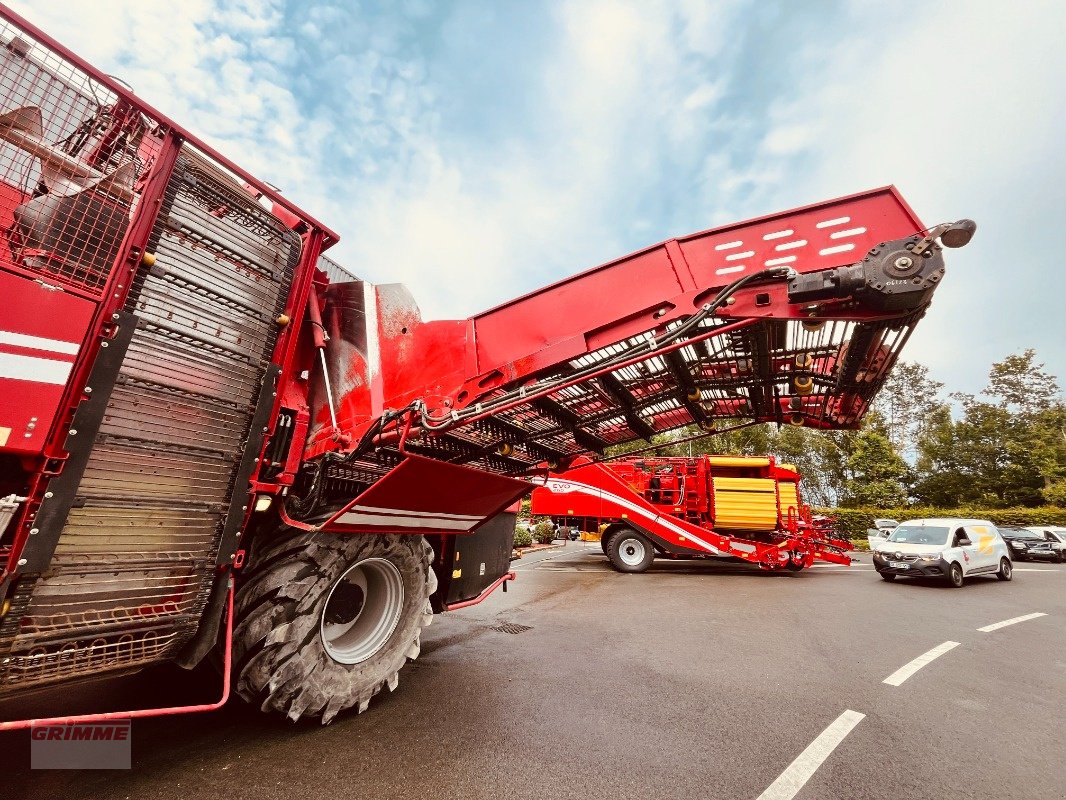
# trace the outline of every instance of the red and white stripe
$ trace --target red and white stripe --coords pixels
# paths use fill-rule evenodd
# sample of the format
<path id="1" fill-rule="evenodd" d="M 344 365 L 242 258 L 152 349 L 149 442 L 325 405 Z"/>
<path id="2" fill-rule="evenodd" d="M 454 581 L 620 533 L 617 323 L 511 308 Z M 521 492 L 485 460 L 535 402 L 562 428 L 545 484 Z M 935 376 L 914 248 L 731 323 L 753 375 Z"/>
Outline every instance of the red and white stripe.
<path id="1" fill-rule="evenodd" d="M 691 531 L 676 524 L 664 515 L 649 510 L 638 504 L 612 493 L 587 484 L 551 477 L 544 483 L 548 489 L 554 493 L 576 492 L 596 497 L 624 508 L 653 524 L 669 531 L 674 534 L 703 548 L 710 554 L 717 554 L 721 552 L 717 547 L 692 534 Z"/>
<path id="2" fill-rule="evenodd" d="M 68 379 L 81 343 L 30 335 L 11 331 L 0 330 L 0 378 L 56 385 L 65 385 Z"/>
<path id="3" fill-rule="evenodd" d="M 439 512 L 427 512 L 359 505 L 355 505 L 329 523 L 336 524 L 377 528 L 389 528 L 431 530 L 468 531 L 486 518 L 480 515 L 464 515 Z"/>

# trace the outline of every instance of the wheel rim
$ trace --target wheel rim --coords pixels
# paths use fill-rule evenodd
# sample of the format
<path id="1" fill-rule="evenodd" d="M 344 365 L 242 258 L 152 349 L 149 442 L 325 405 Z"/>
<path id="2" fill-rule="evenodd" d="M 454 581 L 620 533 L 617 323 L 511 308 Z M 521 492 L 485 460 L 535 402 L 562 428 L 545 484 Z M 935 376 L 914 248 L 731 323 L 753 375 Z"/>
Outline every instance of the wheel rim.
<path id="1" fill-rule="evenodd" d="M 620 542 L 617 549 L 617 552 L 621 561 L 628 566 L 636 566 L 643 562 L 647 552 L 643 543 L 639 539 L 627 537 Z"/>
<path id="2" fill-rule="evenodd" d="M 1006 577 L 1010 577 L 1012 573 L 1012 567 L 1009 561 L 1004 560 L 1002 567 L 1002 574 Z"/>
<path id="3" fill-rule="evenodd" d="M 952 566 L 951 575 L 953 583 L 957 584 L 961 583 L 963 579 L 963 575 L 961 567 L 957 566 Z"/>
<path id="4" fill-rule="evenodd" d="M 332 586 L 323 609 L 320 625 L 321 641 L 328 655 L 338 663 L 355 664 L 368 660 L 383 647 L 398 625 L 402 611 L 404 594 L 402 577 L 398 569 L 390 561 L 379 558 L 371 558 L 359 562 L 348 569 Z"/>

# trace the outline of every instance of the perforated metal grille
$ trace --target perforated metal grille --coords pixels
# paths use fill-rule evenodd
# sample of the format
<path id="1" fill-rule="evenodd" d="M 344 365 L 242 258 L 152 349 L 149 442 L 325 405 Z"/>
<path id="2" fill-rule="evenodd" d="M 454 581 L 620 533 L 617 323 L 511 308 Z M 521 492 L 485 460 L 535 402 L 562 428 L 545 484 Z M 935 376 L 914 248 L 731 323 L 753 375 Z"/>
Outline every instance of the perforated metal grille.
<path id="1" fill-rule="evenodd" d="M 527 631 L 532 630 L 532 626 L 528 626 L 515 623 L 505 623 L 498 626 L 493 627 L 492 630 L 499 632 L 511 634 L 518 634 Z"/>
<path id="2" fill-rule="evenodd" d="M 51 282 L 96 295 L 102 291 L 136 206 L 138 181 L 159 153 L 158 123 L 120 100 L 104 86 L 20 30 L 0 20 L 0 226 L 7 240 L 0 257 Z"/>

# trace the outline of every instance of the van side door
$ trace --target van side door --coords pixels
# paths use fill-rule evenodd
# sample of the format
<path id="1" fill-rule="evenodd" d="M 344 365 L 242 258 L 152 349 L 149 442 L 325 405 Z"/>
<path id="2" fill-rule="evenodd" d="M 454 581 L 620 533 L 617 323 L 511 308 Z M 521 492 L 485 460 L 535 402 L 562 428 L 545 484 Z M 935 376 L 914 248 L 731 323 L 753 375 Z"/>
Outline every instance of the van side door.
<path id="1" fill-rule="evenodd" d="M 966 549 L 970 562 L 970 571 L 987 572 L 993 572 L 998 569 L 999 555 L 996 548 L 997 534 L 990 527 L 983 525 L 972 525 L 966 527 L 966 533 L 972 544 Z"/>

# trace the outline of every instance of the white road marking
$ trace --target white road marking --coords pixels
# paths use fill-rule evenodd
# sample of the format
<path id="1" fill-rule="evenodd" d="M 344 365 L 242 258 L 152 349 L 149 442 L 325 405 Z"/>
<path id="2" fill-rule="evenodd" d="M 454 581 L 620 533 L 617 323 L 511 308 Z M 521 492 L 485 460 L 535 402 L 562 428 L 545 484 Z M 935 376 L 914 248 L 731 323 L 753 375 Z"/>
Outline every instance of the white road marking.
<path id="1" fill-rule="evenodd" d="M 875 568 L 871 565 L 865 565 L 861 564 L 846 565 L 828 564 L 817 564 L 810 567 L 813 569 L 818 568 L 816 569 L 843 571 L 862 570 L 862 569 L 871 570 Z"/>
<path id="2" fill-rule="evenodd" d="M 946 641 L 914 659 L 886 678 L 883 683 L 894 686 L 898 686 L 919 670 L 940 656 L 957 647 L 960 643 L 952 641 Z"/>
<path id="3" fill-rule="evenodd" d="M 988 625 L 977 629 L 980 632 L 991 632 L 1004 627 L 1042 617 L 1048 615 L 1043 612 L 1035 612 Z"/>
<path id="4" fill-rule="evenodd" d="M 1061 572 L 1064 570 L 1057 568 L 1020 568 L 1016 567 L 1012 570 L 1015 572 L 1032 572 L 1036 573 L 1055 572 Z"/>
<path id="5" fill-rule="evenodd" d="M 847 709 L 819 735 L 785 770 L 759 797 L 758 800 L 791 800 L 802 788 L 818 768 L 860 721 L 866 716 L 862 713 Z"/>

